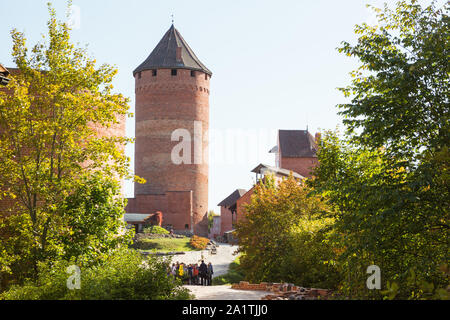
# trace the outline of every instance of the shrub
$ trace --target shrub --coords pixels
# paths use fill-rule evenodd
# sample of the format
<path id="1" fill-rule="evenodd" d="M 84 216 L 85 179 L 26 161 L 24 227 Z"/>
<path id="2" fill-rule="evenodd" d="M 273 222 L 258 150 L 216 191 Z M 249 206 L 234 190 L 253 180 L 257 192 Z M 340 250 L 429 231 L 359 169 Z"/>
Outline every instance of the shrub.
<path id="1" fill-rule="evenodd" d="M 159 238 L 151 239 L 143 238 L 136 241 L 131 247 L 135 249 L 144 250 L 150 250 L 162 252 L 183 251 L 191 251 L 195 250 L 190 244 L 190 238 Z"/>
<path id="2" fill-rule="evenodd" d="M 23 286 L 13 286 L 7 291 L 0 295 L 0 299 L 29 300 L 107 300 L 133 299 L 138 300 L 144 299 L 149 300 L 176 300 L 192 298 L 187 289 L 181 287 L 179 281 L 174 281 L 172 277 L 167 277 L 167 269 L 170 261 L 155 257 L 146 258 L 132 250 L 119 250 L 108 256 L 99 266 L 87 268 L 81 268 L 81 289 L 68 290 L 66 283 L 70 274 L 66 273 L 66 268 L 73 263 L 62 261 L 52 265 L 48 264 L 40 264 L 38 280 L 34 283 L 29 283 Z"/>
<path id="3" fill-rule="evenodd" d="M 153 225 L 144 228 L 144 233 L 157 234 L 169 234 L 169 230 L 168 232 L 165 228 L 158 226 Z"/>
<path id="4" fill-rule="evenodd" d="M 311 189 L 291 175 L 276 185 L 273 177 L 267 176 L 266 180 L 257 184 L 250 203 L 245 207 L 246 212 L 243 218 L 237 223 L 236 233 L 242 255 L 240 259 L 240 268 L 244 273 L 246 280 L 257 283 L 264 281 L 269 282 L 287 282 L 305 286 L 330 288 L 335 289 L 340 279 L 340 275 L 334 264 L 334 253 L 329 230 L 333 223 L 332 219 L 322 217 L 322 213 L 328 210 L 327 206 L 321 201 L 320 197 L 310 195 Z"/>
<path id="5" fill-rule="evenodd" d="M 201 237 L 194 235 L 190 240 L 190 245 L 195 248 L 201 250 L 207 249 L 206 248 L 207 246 L 210 241 L 208 238 Z"/>

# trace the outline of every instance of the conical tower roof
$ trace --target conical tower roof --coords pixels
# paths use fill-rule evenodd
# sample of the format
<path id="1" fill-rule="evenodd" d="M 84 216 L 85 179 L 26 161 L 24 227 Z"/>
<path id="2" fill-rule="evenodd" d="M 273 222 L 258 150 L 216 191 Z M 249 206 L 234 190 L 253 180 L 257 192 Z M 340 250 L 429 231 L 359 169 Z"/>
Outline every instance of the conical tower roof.
<path id="1" fill-rule="evenodd" d="M 133 76 L 138 72 L 146 70 L 162 68 L 173 68 L 196 70 L 204 72 L 212 76 L 212 73 L 205 65 L 201 63 L 187 43 L 176 28 L 172 24 L 169 30 L 168 30 L 158 44 L 144 62 L 137 67 L 133 72 Z M 177 58 L 177 47 L 179 52 Z"/>

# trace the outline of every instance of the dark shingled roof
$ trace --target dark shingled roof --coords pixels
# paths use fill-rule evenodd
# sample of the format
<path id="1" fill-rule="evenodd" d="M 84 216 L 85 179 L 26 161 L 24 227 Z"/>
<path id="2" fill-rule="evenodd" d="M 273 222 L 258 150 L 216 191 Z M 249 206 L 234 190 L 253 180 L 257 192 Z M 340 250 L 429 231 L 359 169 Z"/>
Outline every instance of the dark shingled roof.
<path id="1" fill-rule="evenodd" d="M 133 72 L 133 76 L 140 71 L 162 68 L 168 68 L 173 69 L 177 68 L 195 70 L 204 72 L 212 76 L 212 73 L 205 65 L 201 63 L 187 43 L 176 28 L 172 25 L 145 61 L 136 68 Z M 177 60 L 177 47 L 181 47 L 181 59 Z"/>
<path id="2" fill-rule="evenodd" d="M 317 147 L 314 137 L 306 130 L 279 130 L 279 147 L 282 157 L 316 157 Z"/>
<path id="3" fill-rule="evenodd" d="M 244 189 L 237 189 L 231 194 L 219 203 L 218 206 L 221 206 L 229 208 L 234 205 L 235 205 L 238 199 L 242 197 L 247 191 Z"/>

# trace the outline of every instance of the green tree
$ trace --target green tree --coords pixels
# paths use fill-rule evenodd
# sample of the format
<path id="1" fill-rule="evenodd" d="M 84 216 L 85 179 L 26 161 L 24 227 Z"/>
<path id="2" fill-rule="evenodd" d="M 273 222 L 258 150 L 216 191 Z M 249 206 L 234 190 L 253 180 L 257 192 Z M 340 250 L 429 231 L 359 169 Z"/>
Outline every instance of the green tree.
<path id="1" fill-rule="evenodd" d="M 435 8 L 435 1 L 425 9 L 413 1 L 399 1 L 395 9 L 390 9 L 386 4 L 384 9 L 373 8 L 378 18 L 378 26 L 370 26 L 364 23 L 356 26 L 355 32 L 359 37 L 355 45 L 344 42 L 339 51 L 356 58 L 360 61 L 360 67 L 351 73 L 353 79 L 350 86 L 339 89 L 348 97 L 352 97 L 351 103 L 339 105 L 348 131 L 354 140 L 363 145 L 373 148 L 384 147 L 389 154 L 406 161 L 407 168 L 416 168 L 418 158 L 426 152 L 434 153 L 440 151 L 449 142 L 449 36 L 448 2 L 440 9 Z"/>
<path id="2" fill-rule="evenodd" d="M 0 300 L 134 300 L 176 300 L 181 299 L 185 300 L 191 298 L 187 289 L 182 287 L 180 281 L 167 276 L 167 271 L 170 261 L 158 257 L 152 256 L 145 258 L 139 253 L 133 250 L 121 249 L 112 251 L 101 263 L 94 267 L 78 264 L 80 272 L 80 288 L 71 290 L 67 286 L 68 275 L 67 267 L 74 265 L 73 261 L 62 260 L 50 263 L 39 263 L 39 275 L 36 281 L 27 281 L 23 286 L 13 286 L 8 290 L 0 294 Z"/>
<path id="3" fill-rule="evenodd" d="M 330 227 L 333 223 L 332 219 L 320 217 L 328 209 L 318 196 L 308 196 L 311 191 L 303 182 L 299 182 L 292 175 L 275 185 L 273 177 L 267 176 L 264 182 L 259 182 L 255 187 L 255 192 L 252 196 L 249 204 L 245 206 L 245 217 L 237 223 L 236 232 L 241 252 L 240 265 L 245 274 L 245 278 L 253 282 L 266 281 L 281 281 L 292 282 L 299 285 L 334 288 L 338 281 L 339 276 L 334 266 L 334 252 L 330 240 Z"/>
<path id="4" fill-rule="evenodd" d="M 19 71 L 13 75 L 6 92 L 0 92 L 0 200 L 9 202 L 9 211 L 0 213 L 0 274 L 12 273 L 16 281 L 32 275 L 36 279 L 38 262 L 87 252 L 83 245 L 101 250 L 103 241 L 109 242 L 119 228 L 115 221 L 124 207 L 124 200 L 117 200 L 117 181 L 128 176 L 128 158 L 123 154 L 124 146 L 131 139 L 112 135 L 99 135 L 97 129 L 114 127 L 128 115 L 128 99 L 113 91 L 112 80 L 118 70 L 106 64 L 96 68 L 96 61 L 88 56 L 85 49 L 76 47 L 70 41 L 70 31 L 67 25 L 57 20 L 55 11 L 49 5 L 48 36 L 28 50 L 24 33 L 12 29 L 13 49 L 12 55 Z"/>
<path id="5" fill-rule="evenodd" d="M 417 277 L 417 282 L 428 282 L 433 284 L 433 288 L 444 288 L 448 283 L 448 276 L 439 270 L 448 260 L 448 233 L 438 226 L 443 220 L 443 212 L 431 211 L 427 215 L 423 215 L 423 206 L 421 197 L 427 193 L 426 189 L 421 193 L 415 192 L 411 189 L 408 171 L 398 166 L 397 162 L 383 149 L 371 150 L 338 138 L 336 133 L 329 132 L 322 135 L 321 143 L 318 154 L 320 165 L 314 172 L 316 178 L 310 181 L 316 193 L 322 195 L 331 209 L 324 217 L 332 218 L 334 234 L 332 241 L 338 253 L 337 266 L 343 277 L 340 288 L 341 293 L 354 298 L 382 298 L 382 292 L 375 290 L 368 290 L 366 286 L 366 270 L 369 265 L 379 265 L 382 273 L 382 288 L 387 289 L 391 283 L 397 283 L 396 297 L 401 298 L 411 298 L 426 297 L 431 295 L 409 281 L 411 270 Z"/>
<path id="6" fill-rule="evenodd" d="M 356 26 L 355 32 L 359 37 L 355 45 L 344 42 L 339 51 L 359 59 L 361 66 L 351 73 L 353 79 L 351 85 L 340 89 L 347 97 L 351 97 L 351 102 L 339 106 L 347 129 L 348 141 L 338 141 L 331 136 L 324 144 L 319 158 L 321 165 L 315 173 L 318 177 L 315 186 L 329 196 L 338 210 L 341 231 L 358 237 L 354 242 L 349 241 L 348 254 L 354 256 L 362 273 L 362 247 L 368 262 L 376 257 L 377 263 L 382 263 L 386 280 L 407 283 L 406 278 L 410 268 L 415 269 L 415 275 L 436 285 L 442 285 L 449 282 L 438 269 L 440 264 L 448 263 L 449 229 L 449 179 L 448 170 L 450 157 L 448 152 L 449 130 L 449 31 L 448 2 L 441 8 L 436 8 L 435 2 L 424 8 L 415 1 L 399 1 L 394 10 L 385 5 L 384 9 L 376 9 L 379 25 L 371 26 L 364 24 Z M 405 285 L 400 287 L 400 297 L 418 298 L 418 289 Z"/>

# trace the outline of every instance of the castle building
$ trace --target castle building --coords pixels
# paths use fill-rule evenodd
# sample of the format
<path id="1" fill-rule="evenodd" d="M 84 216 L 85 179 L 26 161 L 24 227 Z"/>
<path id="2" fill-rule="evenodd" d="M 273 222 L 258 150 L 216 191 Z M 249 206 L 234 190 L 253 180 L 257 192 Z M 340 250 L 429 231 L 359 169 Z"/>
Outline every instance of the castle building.
<path id="1" fill-rule="evenodd" d="M 209 117 L 209 84 L 212 73 L 197 57 L 176 28 L 172 25 L 145 61 L 134 70 L 136 103 L 135 110 L 136 131 L 135 150 L 135 174 L 147 180 L 145 184 L 135 183 L 135 191 L 134 198 L 128 199 L 126 213 L 147 214 L 159 211 L 163 212 L 163 226 L 171 227 L 175 230 L 186 230 L 199 235 L 207 236 L 208 230 L 207 214 L 208 208 L 208 141 Z M 177 152 L 177 147 L 183 140 L 189 147 Z M 181 163 L 174 160 L 174 151 L 176 156 L 180 156 L 184 159 Z M 178 133 L 184 133 L 183 139 Z"/>
<path id="2" fill-rule="evenodd" d="M 271 153 L 275 153 L 275 162 L 277 167 L 293 171 L 305 177 L 311 177 L 311 170 L 317 166 L 318 162 L 316 153 L 318 149 L 316 140 L 320 137 L 317 132 L 315 138 L 306 130 L 278 130 L 278 141 L 276 146 L 269 151 Z"/>
<path id="3" fill-rule="evenodd" d="M 219 233 L 221 237 L 226 232 L 234 229 L 234 225 L 237 221 L 236 208 L 237 210 L 236 204 L 237 200 L 243 196 L 248 190 L 242 189 L 236 189 L 236 190 L 219 203 L 218 205 L 220 208 L 220 231 Z"/>
<path id="4" fill-rule="evenodd" d="M 278 130 L 277 145 L 272 148 L 269 153 L 275 153 L 275 166 L 260 164 L 251 171 L 256 174 L 256 182 L 264 179 L 266 175 L 270 175 L 274 178 L 276 183 L 287 177 L 291 174 L 296 179 L 301 180 L 312 177 L 312 171 L 318 164 L 317 153 L 320 134 L 316 133 L 315 138 L 310 134 L 308 130 Z M 221 228 L 220 233 L 222 236 L 231 232 L 234 228 L 235 223 L 245 218 L 245 205 L 251 202 L 251 197 L 254 193 L 255 185 L 250 190 L 246 191 L 239 188 L 217 205 L 221 207 Z"/>

